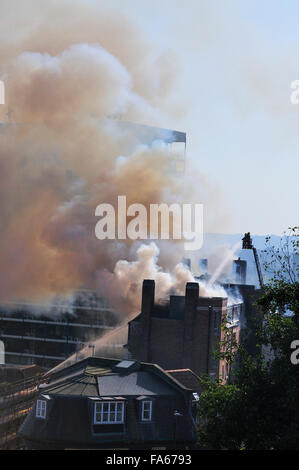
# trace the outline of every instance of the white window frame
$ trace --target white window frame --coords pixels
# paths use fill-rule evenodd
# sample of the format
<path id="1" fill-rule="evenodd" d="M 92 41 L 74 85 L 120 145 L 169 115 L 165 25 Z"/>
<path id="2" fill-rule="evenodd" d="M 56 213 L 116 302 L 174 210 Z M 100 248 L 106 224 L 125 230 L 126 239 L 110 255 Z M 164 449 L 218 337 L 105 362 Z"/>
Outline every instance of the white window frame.
<path id="1" fill-rule="evenodd" d="M 46 418 L 46 415 L 47 401 L 45 400 L 38 399 L 36 403 L 36 417 L 44 419 Z"/>
<path id="2" fill-rule="evenodd" d="M 124 401 L 96 401 L 94 404 L 94 424 L 124 424 Z M 121 412 L 121 419 L 117 419 L 117 414 Z M 108 410 L 104 412 L 104 405 L 108 406 Z M 111 405 L 115 405 L 113 413 L 111 410 Z"/>
<path id="3" fill-rule="evenodd" d="M 153 403 L 152 400 L 143 400 L 142 403 L 141 416 L 141 420 L 146 422 L 151 421 L 152 421 L 152 407 Z M 149 412 L 149 418 L 145 418 L 145 412 Z M 147 405 L 148 406 L 149 404 L 149 409 L 145 409 Z"/>

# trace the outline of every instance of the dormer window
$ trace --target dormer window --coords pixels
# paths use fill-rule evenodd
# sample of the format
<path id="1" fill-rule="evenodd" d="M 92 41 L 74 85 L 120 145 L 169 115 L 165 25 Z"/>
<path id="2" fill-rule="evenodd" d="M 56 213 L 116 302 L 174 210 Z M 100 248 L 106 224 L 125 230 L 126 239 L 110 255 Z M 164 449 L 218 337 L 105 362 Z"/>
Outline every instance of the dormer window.
<path id="1" fill-rule="evenodd" d="M 108 402 L 102 401 L 104 402 L 96 402 L 94 405 L 94 424 L 123 424 L 124 420 L 124 402 L 114 401 L 106 401 Z"/>
<path id="2" fill-rule="evenodd" d="M 152 419 L 152 401 L 148 400 L 144 400 L 142 401 L 141 420 L 144 421 L 151 421 Z"/>
<path id="3" fill-rule="evenodd" d="M 36 405 L 36 417 L 45 419 L 46 417 L 46 404 L 47 406 L 46 400 L 37 400 Z"/>

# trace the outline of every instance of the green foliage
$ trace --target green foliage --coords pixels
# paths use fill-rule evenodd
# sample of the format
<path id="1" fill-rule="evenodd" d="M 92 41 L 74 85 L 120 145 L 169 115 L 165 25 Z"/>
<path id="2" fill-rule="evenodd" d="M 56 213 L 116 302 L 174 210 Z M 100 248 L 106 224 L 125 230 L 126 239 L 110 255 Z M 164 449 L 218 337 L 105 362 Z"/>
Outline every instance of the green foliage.
<path id="1" fill-rule="evenodd" d="M 240 416 L 242 412 L 240 405 L 242 402 L 242 392 L 237 386 L 233 385 L 224 386 L 218 382 L 216 383 L 211 380 L 205 383 L 207 389 L 200 395 L 199 407 L 198 411 L 201 418 L 202 422 L 199 428 L 199 441 L 201 445 L 214 449 L 221 449 L 225 448 L 234 449 L 239 449 L 241 445 L 239 434 L 239 430 Z M 230 419 L 227 419 L 228 415 Z"/>
<path id="2" fill-rule="evenodd" d="M 264 268 L 271 276 L 270 284 L 275 284 L 280 281 L 285 281 L 292 284 L 298 282 L 299 272 L 299 266 L 296 264 L 295 257 L 299 250 L 299 227 L 289 227 L 288 231 L 284 232 L 284 236 L 280 240 L 279 246 L 271 245 L 271 236 L 266 236 L 266 247 L 263 251 L 264 255 Z"/>
<path id="3" fill-rule="evenodd" d="M 292 235 L 292 250 L 285 248 L 285 252 L 279 254 L 281 258 L 271 280 L 265 287 L 262 295 L 257 303 L 263 316 L 263 322 L 256 332 L 259 343 L 268 349 L 270 360 L 262 351 L 252 357 L 243 346 L 230 348 L 234 338 L 224 335 L 224 347 L 220 357 L 238 364 L 231 383 L 224 385 L 220 381 L 204 380 L 205 391 L 200 396 L 198 412 L 200 417 L 199 436 L 200 446 L 215 449 L 299 449 L 299 366 L 291 363 L 290 356 L 292 351 L 290 347 L 293 340 L 299 340 L 299 294 L 298 271 L 293 262 L 294 254 L 298 254 L 298 229 L 291 230 Z M 276 249 L 269 248 L 270 256 L 278 256 Z M 287 247 L 288 240 L 282 246 Z M 224 331 L 227 327 L 225 322 Z"/>

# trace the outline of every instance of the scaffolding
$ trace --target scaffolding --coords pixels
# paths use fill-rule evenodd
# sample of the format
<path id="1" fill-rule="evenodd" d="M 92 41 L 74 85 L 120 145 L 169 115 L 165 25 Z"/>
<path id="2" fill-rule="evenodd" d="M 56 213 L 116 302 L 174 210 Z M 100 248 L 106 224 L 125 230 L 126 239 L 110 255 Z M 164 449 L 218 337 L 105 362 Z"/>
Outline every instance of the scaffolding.
<path id="1" fill-rule="evenodd" d="M 0 450 L 22 449 L 23 447 L 22 442 L 17 433 L 18 429 L 33 406 L 35 398 L 38 393 L 42 375 L 28 378 L 10 383 L 6 382 L 0 383 Z"/>

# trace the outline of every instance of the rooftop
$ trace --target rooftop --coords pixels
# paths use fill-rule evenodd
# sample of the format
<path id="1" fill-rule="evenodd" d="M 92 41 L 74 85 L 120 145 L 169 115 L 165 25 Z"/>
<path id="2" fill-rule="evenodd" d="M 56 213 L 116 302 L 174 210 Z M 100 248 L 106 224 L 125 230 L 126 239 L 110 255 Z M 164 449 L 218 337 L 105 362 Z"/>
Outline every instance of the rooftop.
<path id="1" fill-rule="evenodd" d="M 193 372 L 192 370 L 188 369 L 177 369 L 175 370 L 167 370 L 166 372 L 179 382 L 185 386 L 186 388 L 191 389 L 197 392 L 201 392 L 202 388 L 201 384 L 200 377 Z"/>
<path id="2" fill-rule="evenodd" d="M 124 361 L 120 362 L 119 360 L 94 357 L 90 357 L 83 360 L 61 370 L 56 371 L 55 369 L 45 374 L 45 382 L 40 385 L 40 393 L 69 396 L 83 396 L 103 398 L 112 396 L 169 395 L 173 394 L 173 389 L 180 389 L 183 391 L 198 391 L 199 385 L 199 378 L 189 370 L 185 374 L 173 373 L 179 371 L 164 371 L 159 365 L 135 361 Z"/>

